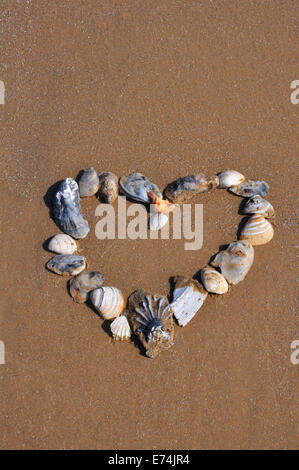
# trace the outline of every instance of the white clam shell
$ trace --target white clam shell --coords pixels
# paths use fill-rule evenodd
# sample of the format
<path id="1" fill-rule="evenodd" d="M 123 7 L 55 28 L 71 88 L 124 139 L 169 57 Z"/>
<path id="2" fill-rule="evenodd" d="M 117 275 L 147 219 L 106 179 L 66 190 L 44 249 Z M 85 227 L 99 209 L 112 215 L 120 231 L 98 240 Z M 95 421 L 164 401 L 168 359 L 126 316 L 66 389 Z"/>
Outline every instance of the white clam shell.
<path id="1" fill-rule="evenodd" d="M 114 319 L 110 326 L 111 332 L 115 340 L 121 340 L 119 341 L 129 340 L 131 336 L 131 329 L 128 321 L 125 315 L 120 315 L 120 316 Z"/>
<path id="2" fill-rule="evenodd" d="M 185 281 L 187 278 L 180 278 L 183 280 L 177 282 L 177 286 L 174 290 L 173 295 L 173 300 L 171 304 L 170 304 L 173 311 L 174 315 L 177 320 L 179 325 L 183 327 L 187 325 L 196 314 L 202 306 L 208 294 L 208 293 L 195 287 L 195 283 L 191 281 L 189 284 Z"/>
<path id="3" fill-rule="evenodd" d="M 245 181 L 245 176 L 238 172 L 234 170 L 229 170 L 222 172 L 217 175 L 219 179 L 219 183 L 218 188 L 221 189 L 225 189 L 238 185 L 244 181 Z"/>
<path id="4" fill-rule="evenodd" d="M 218 253 L 213 261 L 211 262 L 212 266 L 219 267 L 221 270 L 221 272 L 228 282 L 235 285 L 244 279 L 246 275 L 251 267 L 253 263 L 254 257 L 254 250 L 252 246 L 248 241 L 244 240 L 240 240 L 231 243 L 227 249 Z"/>
<path id="5" fill-rule="evenodd" d="M 90 293 L 90 299 L 95 308 L 100 312 L 101 316 L 105 319 L 110 319 L 118 317 L 124 309 L 125 305 L 125 301 L 122 292 L 118 288 L 114 287 L 101 287 L 94 290 Z"/>
<path id="6" fill-rule="evenodd" d="M 270 202 L 265 199 L 261 196 L 260 195 L 256 195 L 247 200 L 244 207 L 242 211 L 245 214 L 258 214 L 262 215 L 267 218 L 270 218 L 274 216 L 275 212 L 273 207 Z"/>
<path id="7" fill-rule="evenodd" d="M 149 226 L 150 230 L 155 231 L 160 230 L 164 226 L 166 225 L 168 221 L 168 217 L 166 214 L 160 213 L 155 213 L 151 215 L 149 219 Z"/>
<path id="8" fill-rule="evenodd" d="M 218 294 L 224 294 L 228 292 L 228 284 L 224 276 L 217 271 L 213 268 L 209 266 L 205 266 L 201 271 L 201 279 L 204 286 L 207 291 L 211 293 Z"/>
<path id="9" fill-rule="evenodd" d="M 48 250 L 58 254 L 72 254 L 76 252 L 77 250 L 77 245 L 74 239 L 68 235 L 64 234 L 57 234 L 49 241 L 48 246 Z"/>
<path id="10" fill-rule="evenodd" d="M 272 239 L 274 234 L 274 230 L 272 224 L 260 214 L 256 214 L 249 218 L 243 229 L 240 236 L 241 240 L 246 240 L 250 242 L 253 246 L 266 244 Z"/>

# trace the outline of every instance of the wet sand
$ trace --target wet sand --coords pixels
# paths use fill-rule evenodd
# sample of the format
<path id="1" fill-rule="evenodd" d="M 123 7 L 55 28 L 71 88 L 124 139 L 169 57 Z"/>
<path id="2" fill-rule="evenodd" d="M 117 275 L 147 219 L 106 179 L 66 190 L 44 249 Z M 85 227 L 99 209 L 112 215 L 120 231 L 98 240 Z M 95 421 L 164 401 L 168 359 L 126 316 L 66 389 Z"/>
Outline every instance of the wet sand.
<path id="1" fill-rule="evenodd" d="M 0 9 L 2 32 L 0 75 L 6 86 L 6 104 L 1 106 L 1 283 L 0 338 L 6 345 L 6 364 L 0 366 L 1 402 L 0 447 L 8 449 L 216 449 L 298 449 L 298 366 L 290 362 L 290 343 L 299 338 L 295 278 L 295 254 L 298 211 L 296 186 L 298 170 L 298 106 L 290 103 L 290 83 L 298 78 L 298 2 L 230 1 L 90 1 L 45 0 L 21 2 L 4 0 Z M 75 304 L 67 294 L 66 279 L 46 271 L 45 264 L 51 256 L 42 246 L 46 240 L 59 231 L 49 215 L 48 205 L 53 184 L 89 166 L 121 175 L 139 170 L 163 188 L 174 179 L 197 171 L 209 174 L 231 167 L 252 178 L 263 179 L 270 184 L 269 199 L 277 211 L 274 239 L 269 244 L 256 248 L 254 265 L 244 281 L 219 298 L 209 297 L 200 312 L 186 328 L 175 327 L 175 346 L 155 360 L 145 358 L 134 344 L 112 344 L 106 326 L 89 306 Z M 91 227 L 90 235 L 79 244 L 91 267 L 104 273 L 106 284 L 122 288 L 126 296 L 138 287 L 168 295 L 170 277 L 179 274 L 193 276 L 221 246 L 234 240 L 242 217 L 237 214 L 241 199 L 221 190 L 199 196 L 193 201 L 204 204 L 204 245 L 199 251 L 184 251 L 184 240 L 129 240 L 99 241 L 95 236 L 95 198 L 82 200 L 82 209 Z"/>

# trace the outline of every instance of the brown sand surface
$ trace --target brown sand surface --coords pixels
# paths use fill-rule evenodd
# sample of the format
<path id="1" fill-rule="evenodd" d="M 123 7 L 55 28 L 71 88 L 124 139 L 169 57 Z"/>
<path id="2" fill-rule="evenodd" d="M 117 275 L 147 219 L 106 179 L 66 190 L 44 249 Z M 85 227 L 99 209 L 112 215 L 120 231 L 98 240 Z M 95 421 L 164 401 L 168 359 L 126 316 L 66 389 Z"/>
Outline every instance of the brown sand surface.
<path id="1" fill-rule="evenodd" d="M 6 345 L 6 364 L 0 366 L 1 405 L 0 447 L 11 449 L 108 449 L 195 449 L 298 448 L 298 367 L 290 362 L 290 343 L 299 337 L 295 284 L 298 153 L 298 106 L 290 103 L 290 83 L 298 77 L 298 1 L 266 1 L 86 0 L 16 1 L 1 1 L 1 75 L 6 87 L 6 104 L 1 106 L 1 283 L 0 338 Z M 162 188 L 171 180 L 198 171 L 209 174 L 232 167 L 253 178 L 265 179 L 270 185 L 269 199 L 277 209 L 275 236 L 271 243 L 255 249 L 255 263 L 245 280 L 223 297 L 209 297 L 202 310 L 186 328 L 175 327 L 175 347 L 154 360 L 146 359 L 134 344 L 113 344 L 101 320 L 88 306 L 75 304 L 67 293 L 66 279 L 48 272 L 44 266 L 50 256 L 42 244 L 59 230 L 49 216 L 48 203 L 51 185 L 89 166 L 121 175 L 136 171 L 146 174 Z M 138 287 L 168 295 L 170 275 L 194 275 L 222 245 L 232 242 L 242 217 L 237 213 L 241 199 L 224 191 L 213 191 L 194 200 L 204 204 L 204 243 L 199 251 L 184 251 L 184 240 L 131 240 L 98 241 L 95 233 L 97 199 L 84 199 L 81 207 L 92 228 L 88 237 L 79 244 L 93 269 L 102 271 L 108 285 L 120 286 L 126 295 Z"/>

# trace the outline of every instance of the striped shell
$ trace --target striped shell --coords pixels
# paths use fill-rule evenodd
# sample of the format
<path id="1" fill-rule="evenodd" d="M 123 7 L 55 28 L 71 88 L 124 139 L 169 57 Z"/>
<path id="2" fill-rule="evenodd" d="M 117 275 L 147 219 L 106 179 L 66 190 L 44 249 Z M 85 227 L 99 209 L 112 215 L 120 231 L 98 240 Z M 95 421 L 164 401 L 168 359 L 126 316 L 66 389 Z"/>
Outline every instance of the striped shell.
<path id="1" fill-rule="evenodd" d="M 51 238 L 51 239 L 48 244 L 48 250 L 58 254 L 72 254 L 76 252 L 77 250 L 77 245 L 74 239 L 68 235 L 64 234 L 58 234 Z"/>
<path id="2" fill-rule="evenodd" d="M 261 196 L 260 195 L 256 195 L 247 200 L 245 205 L 242 211 L 245 214 L 258 214 L 262 215 L 267 218 L 275 217 L 274 216 L 275 214 L 274 209 L 270 202 L 269 202 Z"/>
<path id="3" fill-rule="evenodd" d="M 175 286 L 173 293 L 173 300 L 171 304 L 170 304 L 173 311 L 174 315 L 177 320 L 179 325 L 183 327 L 187 325 L 196 314 L 202 306 L 208 294 L 205 292 L 197 281 L 182 276 L 178 276 L 174 278 Z"/>
<path id="4" fill-rule="evenodd" d="M 228 292 L 228 284 L 224 276 L 210 266 L 205 266 L 201 271 L 201 279 L 203 284 L 205 288 L 209 293 L 218 294 L 224 294 Z"/>
<path id="5" fill-rule="evenodd" d="M 254 250 L 252 246 L 248 241 L 244 240 L 240 240 L 231 243 L 226 250 L 221 251 L 216 255 L 215 259 L 211 262 L 212 266 L 220 268 L 222 274 L 230 284 L 237 284 L 244 279 L 246 275 L 251 267 L 253 263 L 254 257 Z"/>
<path id="6" fill-rule="evenodd" d="M 129 340 L 131 336 L 131 329 L 128 321 L 126 316 L 124 315 L 120 315 L 120 316 L 114 319 L 110 326 L 111 332 L 113 336 L 113 337 L 116 341 L 120 341 Z"/>
<path id="7" fill-rule="evenodd" d="M 218 188 L 221 189 L 225 189 L 238 185 L 244 181 L 245 181 L 245 176 L 238 172 L 234 170 L 228 170 L 217 174 L 219 178 L 219 184 Z"/>
<path id="8" fill-rule="evenodd" d="M 260 214 L 256 214 L 249 218 L 249 219 L 245 225 L 241 233 L 240 239 L 249 241 L 253 246 L 258 245 L 262 245 L 267 243 L 273 238 L 274 232 L 273 228 L 270 222 L 261 215 Z"/>
<path id="9" fill-rule="evenodd" d="M 125 301 L 122 292 L 118 288 L 112 287 L 101 287 L 96 289 L 91 292 L 90 297 L 91 301 L 94 306 L 99 312 L 104 319 L 112 319 L 117 317 L 121 314 L 124 309 L 125 305 Z"/>

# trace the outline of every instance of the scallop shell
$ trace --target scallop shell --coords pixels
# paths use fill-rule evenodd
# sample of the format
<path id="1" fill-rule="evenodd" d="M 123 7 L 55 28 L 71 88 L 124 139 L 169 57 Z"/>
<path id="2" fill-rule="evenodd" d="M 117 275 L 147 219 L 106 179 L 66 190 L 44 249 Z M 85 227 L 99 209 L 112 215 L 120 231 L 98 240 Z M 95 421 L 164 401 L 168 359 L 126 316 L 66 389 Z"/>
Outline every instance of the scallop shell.
<path id="1" fill-rule="evenodd" d="M 149 226 L 150 230 L 155 231 L 160 230 L 164 226 L 166 225 L 168 221 L 168 217 L 166 214 L 160 213 L 155 213 L 151 215 L 149 219 Z"/>
<path id="2" fill-rule="evenodd" d="M 219 180 L 219 184 L 218 188 L 221 189 L 227 189 L 233 186 L 234 186 L 238 185 L 244 181 L 245 181 L 245 176 L 238 172 L 234 170 L 229 170 L 222 172 L 218 173 Z"/>
<path id="3" fill-rule="evenodd" d="M 270 222 L 261 215 L 260 214 L 256 214 L 250 217 L 243 228 L 240 236 L 241 240 L 246 240 L 252 244 L 253 246 L 266 244 L 272 239 L 274 234 L 274 230 Z"/>
<path id="4" fill-rule="evenodd" d="M 213 187 L 213 183 L 208 181 L 206 177 L 202 174 L 193 174 L 188 176 L 180 178 L 167 185 L 164 191 L 165 197 L 171 201 L 171 202 L 181 204 L 186 202 L 192 197 L 196 194 L 202 193 L 207 191 Z"/>
<path id="5" fill-rule="evenodd" d="M 121 176 L 119 183 L 122 193 L 130 198 L 139 202 L 147 203 L 151 203 L 152 199 L 148 193 L 156 195 L 160 199 L 162 199 L 162 195 L 157 186 L 153 183 L 146 177 L 140 173 L 133 173 L 128 176 Z"/>
<path id="6" fill-rule="evenodd" d="M 247 241 L 243 240 L 239 240 L 231 243 L 227 249 L 220 252 L 216 255 L 215 259 L 211 262 L 212 266 L 220 268 L 222 274 L 230 284 L 237 284 L 244 279 L 246 275 L 251 267 L 253 263 L 254 255 L 254 250 L 251 244 Z"/>
<path id="7" fill-rule="evenodd" d="M 129 340 L 131 336 L 131 329 L 128 321 L 126 316 L 124 315 L 120 315 L 120 316 L 114 319 L 110 326 L 111 332 L 113 336 L 113 337 L 116 341 L 121 340 L 119 341 Z"/>
<path id="8" fill-rule="evenodd" d="M 95 289 L 100 287 L 103 283 L 104 279 L 103 275 L 99 272 L 85 270 L 70 280 L 69 289 L 70 289 L 70 293 L 74 301 L 79 303 L 83 303 L 87 300 L 89 292 Z"/>
<path id="9" fill-rule="evenodd" d="M 269 218 L 274 217 L 275 214 L 274 209 L 270 202 L 269 202 L 265 199 L 259 195 L 256 195 L 247 200 L 245 205 L 242 211 L 245 214 L 259 214 L 265 216 L 263 217 Z"/>
<path id="10" fill-rule="evenodd" d="M 78 184 L 79 189 L 80 197 L 87 197 L 92 196 L 96 194 L 99 188 L 99 177 L 97 173 L 94 168 L 91 167 L 84 170 L 79 179 Z"/>
<path id="11" fill-rule="evenodd" d="M 228 288 L 229 288 L 228 284 L 224 276 L 214 269 L 209 266 L 205 266 L 201 271 L 201 279 L 203 284 L 205 288 L 209 293 L 218 294 L 224 294 L 228 292 Z"/>
<path id="12" fill-rule="evenodd" d="M 86 265 L 86 261 L 84 256 L 76 255 L 57 255 L 53 257 L 53 258 L 49 260 L 46 266 L 50 270 L 60 275 L 70 275 L 74 276 L 78 274 L 85 269 Z"/>
<path id="13" fill-rule="evenodd" d="M 117 199 L 119 191 L 118 177 L 114 174 L 110 172 L 104 172 L 99 175 L 99 181 L 100 185 L 99 192 L 99 196 L 102 202 L 106 203 L 111 204 Z"/>
<path id="14" fill-rule="evenodd" d="M 54 202 L 54 217 L 61 230 L 76 239 L 81 239 L 86 237 L 90 229 L 87 221 L 83 217 L 80 207 L 78 185 L 72 178 L 68 178 L 61 182 L 58 190 L 55 195 Z"/>
<path id="15" fill-rule="evenodd" d="M 171 307 L 168 302 L 166 297 L 157 295 L 153 295 L 143 290 L 137 290 L 131 294 L 128 300 L 128 320 L 132 330 L 137 336 L 144 348 L 148 357 L 153 358 L 157 356 L 161 351 L 166 350 L 173 346 L 174 331 L 173 314 Z"/>
<path id="16" fill-rule="evenodd" d="M 76 252 L 77 250 L 77 245 L 75 241 L 69 235 L 63 234 L 58 234 L 54 236 L 53 236 L 49 242 L 48 245 L 48 250 L 58 254 L 72 254 Z"/>
<path id="17" fill-rule="evenodd" d="M 116 318 L 121 314 L 124 309 L 125 305 L 125 301 L 123 295 L 120 290 L 114 287 L 101 287 L 94 290 L 90 293 L 90 299 L 95 308 L 98 310 L 102 317 L 102 318 L 106 320 Z"/>
<path id="18" fill-rule="evenodd" d="M 266 182 L 262 181 L 258 181 L 248 180 L 243 182 L 238 185 L 230 187 L 229 190 L 230 191 L 235 194 L 242 197 L 250 198 L 257 195 L 264 197 L 268 194 L 269 189 L 269 185 Z"/>
<path id="19" fill-rule="evenodd" d="M 197 281 L 187 277 L 180 276 L 176 276 L 174 279 L 175 287 L 173 293 L 173 300 L 170 305 L 177 320 L 179 325 L 183 327 L 187 325 L 200 309 L 202 306 L 208 294 L 203 289 Z"/>

